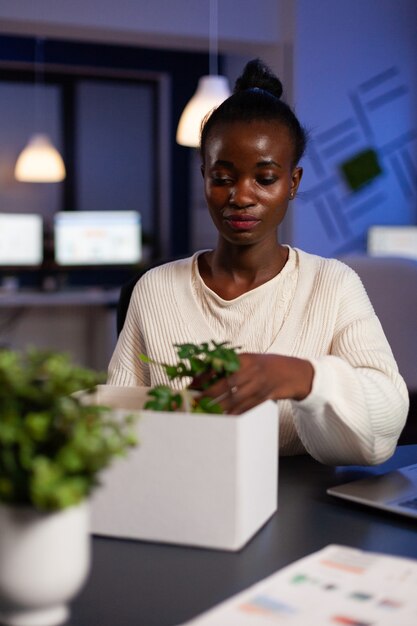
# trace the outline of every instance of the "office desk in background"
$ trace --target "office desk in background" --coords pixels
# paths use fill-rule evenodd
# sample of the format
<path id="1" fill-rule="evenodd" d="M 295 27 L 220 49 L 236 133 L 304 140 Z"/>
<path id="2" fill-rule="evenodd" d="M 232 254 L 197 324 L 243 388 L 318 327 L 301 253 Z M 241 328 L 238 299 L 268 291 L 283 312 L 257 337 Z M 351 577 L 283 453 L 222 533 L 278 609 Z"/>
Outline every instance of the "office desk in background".
<path id="1" fill-rule="evenodd" d="M 120 289 L 83 288 L 83 289 L 66 289 L 50 292 L 45 292 L 32 290 L 0 291 L 0 345 L 20 350 L 29 345 L 68 352 L 76 363 L 99 370 L 106 370 L 109 361 L 116 342 L 116 308 Z"/>
<path id="2" fill-rule="evenodd" d="M 233 553 L 96 537 L 93 541 L 93 566 L 87 585 L 72 605 L 72 616 L 68 626 L 170 626 L 181 624 L 288 564 L 329 544 L 336 543 L 367 550 L 417 559 L 417 522 L 413 520 L 335 499 L 326 494 L 326 489 L 330 486 L 417 462 L 417 445 L 400 446 L 391 460 L 377 467 L 347 467 L 333 468 L 322 465 L 307 456 L 280 458 L 278 511 L 244 549 L 237 553 Z M 140 476 L 131 479 L 141 480 Z"/>

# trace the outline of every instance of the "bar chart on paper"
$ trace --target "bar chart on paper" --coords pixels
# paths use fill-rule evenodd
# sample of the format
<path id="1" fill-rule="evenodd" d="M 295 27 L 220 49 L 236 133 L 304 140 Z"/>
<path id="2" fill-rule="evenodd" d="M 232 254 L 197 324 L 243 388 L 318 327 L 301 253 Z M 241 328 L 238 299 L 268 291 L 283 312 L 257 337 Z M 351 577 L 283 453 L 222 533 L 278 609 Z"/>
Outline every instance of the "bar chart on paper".
<path id="1" fill-rule="evenodd" d="M 314 624 L 340 626 L 413 626 L 417 623 L 417 561 L 374 553 L 337 545 L 329 546 L 288 566 L 190 622 L 186 626 L 270 626 L 289 623 L 293 626 L 310 626 Z"/>

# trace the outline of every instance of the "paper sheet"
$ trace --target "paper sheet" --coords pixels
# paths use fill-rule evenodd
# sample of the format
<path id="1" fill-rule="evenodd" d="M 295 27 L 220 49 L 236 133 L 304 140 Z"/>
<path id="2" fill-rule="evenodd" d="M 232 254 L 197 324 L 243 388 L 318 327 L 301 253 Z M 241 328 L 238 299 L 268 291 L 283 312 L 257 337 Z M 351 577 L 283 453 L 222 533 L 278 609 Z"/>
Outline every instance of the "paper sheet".
<path id="1" fill-rule="evenodd" d="M 368 552 L 338 545 L 330 545 L 322 550 L 295 562 L 183 626 L 274 626 L 287 624 L 293 626 L 393 626 L 417 626 L 417 561 Z"/>

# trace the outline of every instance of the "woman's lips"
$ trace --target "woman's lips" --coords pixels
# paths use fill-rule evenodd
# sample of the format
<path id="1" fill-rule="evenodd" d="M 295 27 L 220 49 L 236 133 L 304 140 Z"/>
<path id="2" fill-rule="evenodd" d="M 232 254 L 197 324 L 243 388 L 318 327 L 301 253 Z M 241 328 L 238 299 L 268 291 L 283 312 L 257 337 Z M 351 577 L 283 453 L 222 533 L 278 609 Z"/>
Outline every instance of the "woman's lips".
<path id="1" fill-rule="evenodd" d="M 258 219 L 252 216 L 238 216 L 234 216 L 226 217 L 225 220 L 228 224 L 233 230 L 251 230 L 259 223 Z"/>

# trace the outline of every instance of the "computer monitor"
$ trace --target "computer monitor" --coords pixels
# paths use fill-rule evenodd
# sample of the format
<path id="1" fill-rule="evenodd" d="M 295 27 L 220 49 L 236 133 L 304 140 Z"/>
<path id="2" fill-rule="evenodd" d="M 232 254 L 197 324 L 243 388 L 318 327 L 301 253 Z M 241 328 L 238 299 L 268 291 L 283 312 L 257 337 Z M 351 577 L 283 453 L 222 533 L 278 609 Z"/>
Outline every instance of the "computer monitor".
<path id="1" fill-rule="evenodd" d="M 387 226 L 377 225 L 369 228 L 368 232 L 367 251 L 370 256 L 390 256 L 405 257 L 417 259 L 417 226 Z"/>
<path id="2" fill-rule="evenodd" d="M 55 261 L 58 265 L 65 266 L 133 265 L 139 262 L 142 256 L 141 241 L 141 221 L 140 214 L 135 211 L 67 211 L 56 213 L 54 217 L 54 253 Z"/>
<path id="3" fill-rule="evenodd" d="M 37 267 L 41 265 L 43 261 L 43 219 L 39 214 L 7 213 L 0 213 L 0 268 L 15 268 L 19 267 L 26 268 Z"/>

